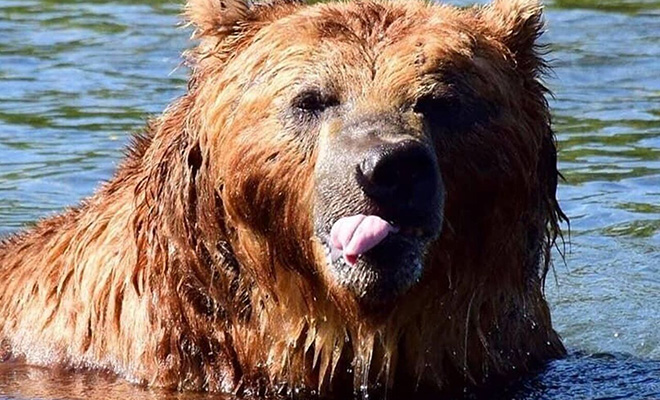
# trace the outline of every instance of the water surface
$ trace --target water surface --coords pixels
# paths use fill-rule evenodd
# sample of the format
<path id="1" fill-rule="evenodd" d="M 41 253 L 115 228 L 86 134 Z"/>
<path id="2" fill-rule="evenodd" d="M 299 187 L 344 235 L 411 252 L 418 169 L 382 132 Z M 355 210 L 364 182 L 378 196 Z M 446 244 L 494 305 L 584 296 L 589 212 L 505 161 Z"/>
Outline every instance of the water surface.
<path id="1" fill-rule="evenodd" d="M 559 188 L 559 199 L 572 224 L 564 263 L 558 255 L 546 287 L 556 328 L 573 354 L 500 393 L 467 397 L 515 399 L 660 399 L 660 2 L 656 0 L 559 0 L 547 3 L 548 31 L 544 40 L 549 42 L 554 73 L 546 80 L 556 96 L 551 101 L 560 150 L 560 168 L 566 179 Z M 122 154 L 130 132 L 140 130 L 149 114 L 156 114 L 185 90 L 186 69 L 179 68 L 179 54 L 187 45 L 188 31 L 177 29 L 179 4 L 172 1 L 97 1 L 0 0 L 0 235 L 13 232 L 79 201 L 111 174 Z M 72 374 L 12 364 L 0 364 L 0 398 L 186 398 L 207 398 L 211 396 L 146 391 L 104 374 Z"/>

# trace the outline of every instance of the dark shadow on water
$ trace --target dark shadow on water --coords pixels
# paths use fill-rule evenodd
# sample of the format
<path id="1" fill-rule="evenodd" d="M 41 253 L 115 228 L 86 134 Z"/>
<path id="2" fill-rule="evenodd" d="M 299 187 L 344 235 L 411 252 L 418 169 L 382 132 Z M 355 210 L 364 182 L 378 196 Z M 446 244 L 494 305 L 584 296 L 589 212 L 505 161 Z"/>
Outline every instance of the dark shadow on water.
<path id="1" fill-rule="evenodd" d="M 639 359 L 628 355 L 603 353 L 595 354 L 572 353 L 566 358 L 552 361 L 541 371 L 512 384 L 508 387 L 486 393 L 467 395 L 465 399 L 484 400 L 562 400 L 585 399 L 594 400 L 617 399 L 642 400 L 660 399 L 660 361 Z"/>

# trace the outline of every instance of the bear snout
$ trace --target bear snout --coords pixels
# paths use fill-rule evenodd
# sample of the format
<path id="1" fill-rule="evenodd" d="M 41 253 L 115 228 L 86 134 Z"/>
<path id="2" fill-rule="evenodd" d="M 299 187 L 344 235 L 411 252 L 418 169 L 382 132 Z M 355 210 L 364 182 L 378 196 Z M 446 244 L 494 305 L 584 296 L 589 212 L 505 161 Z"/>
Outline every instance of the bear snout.
<path id="1" fill-rule="evenodd" d="M 381 208 L 388 210 L 394 220 L 400 225 L 412 225 L 417 226 L 424 225 L 428 217 L 442 203 L 443 189 L 436 158 L 432 152 L 421 142 L 414 140 L 402 140 L 392 143 L 387 143 L 370 148 L 356 167 L 356 179 L 360 187 L 369 198 Z"/>

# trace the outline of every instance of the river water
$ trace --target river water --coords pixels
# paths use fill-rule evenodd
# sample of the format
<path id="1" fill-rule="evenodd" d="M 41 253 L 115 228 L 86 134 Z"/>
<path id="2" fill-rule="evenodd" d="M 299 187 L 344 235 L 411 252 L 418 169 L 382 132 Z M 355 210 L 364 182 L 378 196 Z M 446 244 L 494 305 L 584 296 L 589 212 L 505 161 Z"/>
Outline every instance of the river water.
<path id="1" fill-rule="evenodd" d="M 660 399 L 660 0 L 558 0 L 546 3 L 548 30 L 544 40 L 550 43 L 553 74 L 546 80 L 556 96 L 551 101 L 560 150 L 560 168 L 566 179 L 559 187 L 560 203 L 571 220 L 570 235 L 566 232 L 565 263 L 558 255 L 546 287 L 556 325 L 572 355 L 552 363 L 544 370 L 494 394 L 465 394 L 469 398 L 536 399 Z M 92 193 L 100 181 L 109 177 L 121 157 L 129 132 L 139 130 L 148 114 L 156 114 L 185 90 L 186 69 L 179 67 L 179 54 L 187 45 L 188 30 L 177 29 L 179 4 L 173 1 L 139 0 L 0 0 L 0 235 L 11 233 Z M 147 391 L 102 374 L 71 374 L 11 364 L 0 364 L 0 399 L 157 398 L 206 399 L 210 396 Z"/>

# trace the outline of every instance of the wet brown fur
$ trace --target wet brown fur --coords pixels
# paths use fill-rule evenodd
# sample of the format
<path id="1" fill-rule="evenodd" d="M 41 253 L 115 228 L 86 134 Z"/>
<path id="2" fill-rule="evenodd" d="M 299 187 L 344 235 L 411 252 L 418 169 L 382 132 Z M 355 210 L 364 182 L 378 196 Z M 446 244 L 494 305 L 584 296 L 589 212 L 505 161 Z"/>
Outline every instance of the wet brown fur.
<path id="1" fill-rule="evenodd" d="M 565 352 L 552 326 L 542 289 L 561 215 L 556 200 L 556 152 L 543 85 L 538 80 L 544 66 L 533 43 L 542 29 L 540 5 L 522 0 L 500 0 L 493 5 L 464 10 L 412 1 L 372 1 L 308 6 L 283 1 L 247 7 L 242 1 L 190 0 L 186 10 L 201 43 L 187 55 L 192 68 L 188 92 L 136 137 L 115 176 L 87 201 L 0 243 L 0 338 L 13 354 L 35 364 L 109 369 L 138 382 L 170 388 L 234 392 L 265 391 L 303 386 L 329 393 L 379 383 L 399 391 L 451 390 L 495 377 L 515 375 Z M 310 57 L 303 46 L 321 40 L 319 55 L 332 48 L 340 69 L 322 72 L 337 79 L 334 85 L 364 88 L 358 107 L 366 113 L 398 107 L 414 100 L 427 77 L 439 68 L 456 72 L 477 93 L 499 105 L 497 116 L 458 140 L 438 142 L 438 157 L 447 191 L 444 230 L 427 257 L 427 270 L 420 284 L 397 301 L 394 310 L 384 318 L 372 319 L 326 284 L 319 269 L 324 261 L 312 232 L 311 210 L 315 155 L 324 135 L 337 134 L 333 127 L 325 127 L 316 146 L 282 132 L 280 116 L 272 112 L 296 76 L 296 66 Z M 380 53 L 369 71 L 354 59 Z M 433 35 L 442 39 L 421 44 L 421 35 Z"/>

